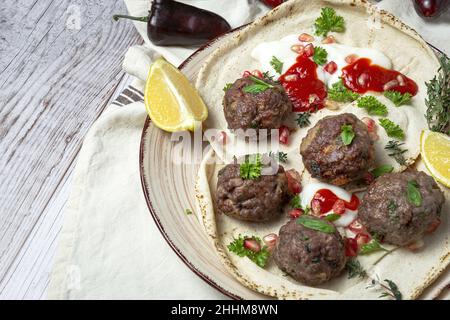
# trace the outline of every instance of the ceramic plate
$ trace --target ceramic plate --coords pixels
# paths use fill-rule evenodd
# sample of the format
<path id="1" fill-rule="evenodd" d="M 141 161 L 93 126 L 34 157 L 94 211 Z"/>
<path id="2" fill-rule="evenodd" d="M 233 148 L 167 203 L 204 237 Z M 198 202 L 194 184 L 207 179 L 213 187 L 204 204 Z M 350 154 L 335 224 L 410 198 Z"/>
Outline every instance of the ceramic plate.
<path id="1" fill-rule="evenodd" d="M 170 246 L 185 264 L 195 273 L 210 285 L 229 297 L 235 299 L 273 299 L 253 291 L 243 286 L 228 273 L 222 265 L 213 247 L 197 219 L 195 214 L 187 215 L 186 209 L 196 210 L 194 187 L 201 158 L 196 164 L 174 163 L 178 150 L 176 141 L 171 141 L 172 135 L 156 128 L 147 117 L 142 133 L 140 149 L 140 171 L 143 190 L 148 207 L 160 231 Z M 198 50 L 185 61 L 179 67 L 192 83 L 194 83 L 203 62 L 221 43 L 231 37 L 239 29 L 236 29 L 210 42 Z"/>

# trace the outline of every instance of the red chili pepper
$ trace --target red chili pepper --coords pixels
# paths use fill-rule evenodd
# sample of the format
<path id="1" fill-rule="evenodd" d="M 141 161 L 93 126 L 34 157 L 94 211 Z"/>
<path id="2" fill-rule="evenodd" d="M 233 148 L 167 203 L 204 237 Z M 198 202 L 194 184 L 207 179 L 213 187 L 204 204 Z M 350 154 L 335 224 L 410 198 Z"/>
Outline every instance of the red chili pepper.
<path id="1" fill-rule="evenodd" d="M 285 126 L 281 126 L 279 129 L 279 142 L 286 145 L 288 144 L 290 132 L 289 128 Z"/>
<path id="2" fill-rule="evenodd" d="M 345 255 L 348 257 L 353 257 L 357 255 L 358 245 L 355 239 L 353 238 L 344 238 L 345 248 Z"/>

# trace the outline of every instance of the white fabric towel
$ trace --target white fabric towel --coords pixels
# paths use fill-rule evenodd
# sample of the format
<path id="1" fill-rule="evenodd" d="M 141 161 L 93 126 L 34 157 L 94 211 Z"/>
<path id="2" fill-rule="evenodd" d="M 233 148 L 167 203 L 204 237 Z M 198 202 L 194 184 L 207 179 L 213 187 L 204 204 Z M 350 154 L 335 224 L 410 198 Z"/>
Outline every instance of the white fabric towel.
<path id="1" fill-rule="evenodd" d="M 65 222 L 61 232 L 59 246 L 48 294 L 49 298 L 62 299 L 220 299 L 225 297 L 200 279 L 185 266 L 165 242 L 152 220 L 143 197 L 139 178 L 138 155 L 141 132 L 146 115 L 143 103 L 134 103 L 124 107 L 110 106 L 93 126 L 86 138 L 79 156 L 74 176 L 72 192 L 65 211 Z M 135 26 L 145 41 L 145 45 L 130 48 L 125 58 L 123 66 L 126 71 L 145 81 L 149 66 L 156 55 L 164 55 L 173 65 L 179 65 L 194 49 L 155 46 L 147 39 L 145 23 L 135 22 Z M 410 1 L 384 0 L 377 5 L 396 14 L 417 29 L 428 41 L 449 53 L 450 47 L 448 40 L 449 20 L 445 18 L 443 23 L 425 24 L 412 9 Z M 226 18 L 233 27 L 241 26 L 268 10 L 256 0 L 187 0 L 183 2 L 216 12 Z M 131 15 L 147 15 L 150 0 L 124 0 Z M 142 82 L 135 85 L 142 88 Z"/>

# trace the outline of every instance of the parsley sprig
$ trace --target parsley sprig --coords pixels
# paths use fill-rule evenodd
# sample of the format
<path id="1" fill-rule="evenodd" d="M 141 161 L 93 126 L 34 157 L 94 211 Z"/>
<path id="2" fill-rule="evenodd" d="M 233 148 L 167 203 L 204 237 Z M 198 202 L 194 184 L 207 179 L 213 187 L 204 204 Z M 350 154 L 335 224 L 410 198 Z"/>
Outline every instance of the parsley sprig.
<path id="1" fill-rule="evenodd" d="M 429 129 L 433 131 L 444 133 L 450 135 L 450 58 L 444 54 L 440 59 L 440 67 L 437 74 L 433 79 L 426 83 L 428 96 L 425 102 L 427 109 L 425 116 L 427 120 Z"/>
<path id="2" fill-rule="evenodd" d="M 406 160 L 403 153 L 407 152 L 407 149 L 402 149 L 401 146 L 405 144 L 394 140 L 390 140 L 387 144 L 384 149 L 390 152 L 388 155 L 394 158 L 398 164 L 402 165 L 406 165 Z"/>
<path id="3" fill-rule="evenodd" d="M 369 96 L 364 96 L 358 99 L 357 102 L 357 106 L 360 108 L 364 108 L 368 113 L 370 115 L 386 116 L 388 112 L 386 106 L 377 100 L 374 96 L 368 95 Z"/>
<path id="4" fill-rule="evenodd" d="M 384 96 L 393 102 L 395 106 L 399 106 L 404 105 L 409 103 L 412 97 L 413 96 L 409 93 L 405 93 L 403 94 L 397 91 L 385 91 L 384 94 Z"/>
<path id="5" fill-rule="evenodd" d="M 314 49 L 313 61 L 318 65 L 324 65 L 327 61 L 328 52 L 323 48 L 319 46 L 316 46 Z"/>
<path id="6" fill-rule="evenodd" d="M 256 154 L 253 161 L 250 161 L 249 156 L 246 156 L 245 161 L 244 163 L 240 164 L 240 177 L 244 179 L 249 179 L 253 180 L 259 178 L 261 175 L 262 165 L 261 160 L 261 156 L 260 154 Z"/>
<path id="7" fill-rule="evenodd" d="M 250 85 L 245 86 L 243 89 L 244 92 L 248 93 L 257 94 L 263 92 L 268 89 L 271 88 L 275 87 L 274 86 L 261 79 L 254 76 L 249 76 L 249 77 L 254 83 Z"/>
<path id="8" fill-rule="evenodd" d="M 272 56 L 272 60 L 270 62 L 271 65 L 275 71 L 279 74 L 283 73 L 282 72 L 283 66 L 283 62 L 279 60 L 276 56 Z"/>
<path id="9" fill-rule="evenodd" d="M 345 29 L 345 23 L 343 17 L 337 15 L 335 10 L 332 8 L 326 7 L 322 8 L 320 17 L 315 20 L 315 34 L 319 36 L 327 36 L 329 32 L 333 31 L 334 32 L 343 32 Z"/>
<path id="10" fill-rule="evenodd" d="M 380 125 L 384 128 L 388 136 L 394 138 L 402 140 L 405 138 L 405 134 L 401 127 L 390 120 L 385 118 L 381 118 L 383 119 L 379 119 L 379 121 Z"/>
<path id="11" fill-rule="evenodd" d="M 328 98 L 331 100 L 339 102 L 351 102 L 359 98 L 360 96 L 359 94 L 352 91 L 346 87 L 344 85 L 341 79 L 339 81 L 333 84 L 328 90 Z"/>
<path id="12" fill-rule="evenodd" d="M 352 125 L 342 125 L 341 128 L 341 134 L 340 136 L 342 141 L 345 146 L 347 146 L 351 144 L 355 136 L 355 133 L 353 129 Z"/>
<path id="13" fill-rule="evenodd" d="M 239 234 L 239 237 L 234 239 L 227 247 L 229 251 L 234 253 L 241 257 L 248 257 L 252 261 L 258 265 L 259 267 L 264 268 L 270 255 L 267 246 L 261 246 L 261 250 L 257 252 L 255 252 L 244 247 L 244 241 L 247 239 L 252 239 L 256 241 L 261 245 L 262 243 L 260 238 L 254 236 L 250 237 L 245 237 Z"/>

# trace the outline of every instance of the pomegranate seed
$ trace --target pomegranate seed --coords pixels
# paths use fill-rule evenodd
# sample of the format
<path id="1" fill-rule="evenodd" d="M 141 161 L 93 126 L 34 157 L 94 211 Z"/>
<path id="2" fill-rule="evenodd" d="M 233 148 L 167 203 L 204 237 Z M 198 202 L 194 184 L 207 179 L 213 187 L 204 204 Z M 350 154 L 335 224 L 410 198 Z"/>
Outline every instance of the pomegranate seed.
<path id="1" fill-rule="evenodd" d="M 370 242 L 370 236 L 367 234 L 361 233 L 357 235 L 356 235 L 355 239 L 357 243 L 358 248 L 361 248 L 361 246 Z"/>
<path id="2" fill-rule="evenodd" d="M 298 38 L 298 40 L 299 40 L 303 42 L 310 42 L 314 41 L 314 37 L 306 33 L 302 33 Z"/>
<path id="3" fill-rule="evenodd" d="M 424 243 L 422 239 L 418 240 L 414 242 L 413 243 L 408 245 L 408 249 L 412 251 L 416 251 L 421 249 L 424 245 Z"/>
<path id="4" fill-rule="evenodd" d="M 305 46 L 304 50 L 304 54 L 305 53 L 307 57 L 310 57 L 314 55 L 314 50 L 315 52 L 313 44 L 309 43 L 309 44 Z"/>
<path id="5" fill-rule="evenodd" d="M 332 208 L 332 211 L 337 214 L 341 214 L 340 215 L 344 214 L 346 210 L 345 206 L 345 202 L 343 200 L 339 199 L 334 204 Z"/>
<path id="6" fill-rule="evenodd" d="M 355 62 L 358 58 L 359 57 L 355 54 L 352 54 L 348 55 L 345 59 L 345 61 L 349 64 L 351 64 Z"/>
<path id="7" fill-rule="evenodd" d="M 290 75 L 286 75 L 284 78 L 284 80 L 290 82 L 290 81 L 294 81 L 298 80 L 298 76 L 295 74 L 288 74 Z"/>
<path id="8" fill-rule="evenodd" d="M 428 233 L 432 233 L 438 228 L 441 223 L 441 222 L 440 218 L 436 218 L 436 220 L 428 226 L 427 230 L 425 231 Z"/>
<path id="9" fill-rule="evenodd" d="M 396 79 L 398 82 L 400 86 L 405 86 L 405 80 L 403 76 L 401 75 L 397 75 Z"/>
<path id="10" fill-rule="evenodd" d="M 363 233 L 365 232 L 365 228 L 364 227 L 358 220 L 359 219 L 355 219 L 348 227 L 349 230 L 356 234 Z"/>
<path id="11" fill-rule="evenodd" d="M 357 79 L 358 84 L 361 86 L 365 86 L 367 83 L 369 79 L 369 75 L 366 73 L 362 73 Z"/>
<path id="12" fill-rule="evenodd" d="M 375 179 L 374 175 L 370 172 L 366 172 L 368 173 L 365 173 L 363 178 L 365 183 L 368 185 L 370 185 Z"/>
<path id="13" fill-rule="evenodd" d="M 298 194 L 301 192 L 301 186 L 300 181 L 301 179 L 299 174 L 295 169 L 291 169 L 286 171 L 285 172 L 286 178 L 287 178 L 289 194 L 293 195 Z"/>
<path id="14" fill-rule="evenodd" d="M 304 214 L 304 211 L 301 209 L 293 209 L 289 211 L 288 216 L 293 219 L 297 218 Z"/>
<path id="15" fill-rule="evenodd" d="M 290 132 L 289 128 L 285 126 L 281 126 L 279 129 L 279 142 L 286 145 L 288 143 Z"/>
<path id="16" fill-rule="evenodd" d="M 352 257 L 357 255 L 358 245 L 355 239 L 353 238 L 344 238 L 345 246 L 345 255 L 348 257 Z"/>
<path id="17" fill-rule="evenodd" d="M 273 248 L 275 246 L 278 239 L 278 235 L 274 233 L 271 233 L 263 237 L 263 239 L 264 243 L 270 248 Z"/>
<path id="18" fill-rule="evenodd" d="M 245 248 L 254 252 L 259 252 L 261 249 L 259 242 L 252 238 L 248 238 L 244 240 L 244 248 Z"/>
<path id="19" fill-rule="evenodd" d="M 338 66 L 337 65 L 334 61 L 332 61 L 328 62 L 324 67 L 324 70 L 330 74 L 334 74 L 336 71 Z"/>
<path id="20" fill-rule="evenodd" d="M 257 70 L 253 70 L 251 73 L 252 75 L 259 78 L 263 78 L 263 73 L 261 71 Z"/>
<path id="21" fill-rule="evenodd" d="M 376 124 L 374 120 L 368 117 L 364 117 L 360 120 L 364 123 L 365 123 L 369 132 L 376 132 L 377 129 Z"/>
<path id="22" fill-rule="evenodd" d="M 314 198 L 311 202 L 311 210 L 314 216 L 320 216 L 321 212 L 321 205 L 319 200 L 315 199 Z"/>
<path id="23" fill-rule="evenodd" d="M 227 136 L 226 132 L 222 131 L 217 134 L 217 141 L 223 145 L 225 145 L 227 142 Z"/>
<path id="24" fill-rule="evenodd" d="M 336 41 L 334 37 L 335 36 L 330 35 L 328 36 L 322 40 L 323 45 L 324 44 L 328 44 L 335 43 Z"/>
<path id="25" fill-rule="evenodd" d="M 303 54 L 304 50 L 304 46 L 302 45 L 292 45 L 291 47 L 291 51 L 298 53 L 299 55 Z"/>
<path id="26" fill-rule="evenodd" d="M 242 77 L 245 78 L 251 75 L 252 73 L 251 72 L 246 70 L 246 71 L 243 72 Z"/>
<path id="27" fill-rule="evenodd" d="M 386 91 L 387 91 L 399 85 L 399 82 L 396 80 L 392 80 L 390 81 L 385 84 L 384 83 L 383 90 Z"/>

